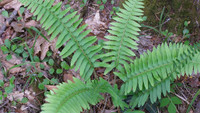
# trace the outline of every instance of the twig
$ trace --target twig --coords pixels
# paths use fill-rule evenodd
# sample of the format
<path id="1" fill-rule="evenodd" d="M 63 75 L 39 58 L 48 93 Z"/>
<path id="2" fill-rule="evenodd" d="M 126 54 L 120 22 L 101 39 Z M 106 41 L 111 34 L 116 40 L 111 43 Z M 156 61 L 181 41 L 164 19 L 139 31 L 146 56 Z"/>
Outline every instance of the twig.
<path id="1" fill-rule="evenodd" d="M 8 24 L 9 26 L 10 23 L 14 18 L 17 14 L 17 11 L 15 9 L 7 20 L 6 22 L 7 23 L 3 25 L 0 31 L 0 38 L 3 38 L 1 36 L 4 32 Z"/>
<path id="2" fill-rule="evenodd" d="M 106 96 L 104 106 L 102 111 L 100 112 L 103 113 L 104 113 L 105 108 L 107 104 L 108 98 L 108 94 L 106 94 Z"/>
<path id="3" fill-rule="evenodd" d="M 164 22 L 162 23 L 161 26 L 166 24 L 167 23 L 172 19 L 170 18 L 169 18 Z M 148 29 L 146 30 L 142 31 L 145 32 L 152 30 L 153 29 Z M 160 25 L 158 25 L 153 28 L 156 28 L 160 26 Z"/>
<path id="4" fill-rule="evenodd" d="M 37 110 L 41 110 L 39 108 L 30 103 L 29 102 L 28 106 Z"/>
<path id="5" fill-rule="evenodd" d="M 172 93 L 175 95 L 179 98 L 186 102 L 188 104 L 190 104 L 186 99 L 179 95 L 175 93 Z"/>
<path id="6" fill-rule="evenodd" d="M 0 109 L 6 105 L 9 101 L 7 99 L 7 101 L 3 103 L 0 107 Z"/>

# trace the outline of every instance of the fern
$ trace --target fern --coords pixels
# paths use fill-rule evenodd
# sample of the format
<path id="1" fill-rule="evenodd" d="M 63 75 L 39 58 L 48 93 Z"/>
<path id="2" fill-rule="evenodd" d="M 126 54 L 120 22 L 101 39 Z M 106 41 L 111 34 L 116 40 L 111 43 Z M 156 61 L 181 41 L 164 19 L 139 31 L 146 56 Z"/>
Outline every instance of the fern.
<path id="1" fill-rule="evenodd" d="M 80 69 L 80 76 L 85 79 L 85 83 L 78 79 L 74 78 L 74 83 L 71 82 L 58 85 L 58 89 L 54 89 L 55 93 L 51 92 L 51 94 L 47 96 L 46 102 L 42 107 L 42 112 L 53 113 L 65 112 L 74 113 L 79 112 L 85 109 L 90 109 L 90 104 L 94 105 L 103 98 L 99 93 L 110 93 L 114 106 L 119 106 L 123 109 L 128 106 L 122 101 L 124 96 L 133 91 L 134 94 L 130 104 L 132 107 L 144 105 L 149 98 L 152 103 L 156 102 L 158 98 L 161 99 L 161 93 L 165 96 L 167 92 L 170 92 L 170 83 L 175 79 L 181 75 L 188 74 L 197 73 L 200 67 L 200 55 L 198 51 L 196 51 L 188 46 L 181 44 L 169 44 L 164 43 L 156 48 L 154 48 L 152 52 L 148 51 L 133 61 L 130 57 L 135 56 L 131 49 L 137 49 L 137 45 L 135 41 L 139 41 L 137 37 L 140 25 L 138 23 L 143 20 L 139 17 L 142 16 L 143 0 L 128 0 L 123 5 L 125 9 L 118 9 L 120 11 L 114 19 L 116 22 L 111 23 L 111 25 L 109 32 L 111 35 L 104 37 L 110 40 L 105 42 L 103 48 L 109 50 L 111 50 L 107 53 L 99 55 L 98 53 L 102 48 L 100 45 L 93 45 L 97 39 L 93 36 L 87 37 L 90 31 L 85 29 L 88 25 L 80 25 L 82 21 L 76 13 L 78 12 L 69 13 L 70 8 L 61 11 L 61 2 L 53 6 L 54 0 L 19 0 L 32 11 L 42 25 L 42 26 L 51 36 L 51 41 L 58 36 L 56 47 L 59 48 L 66 43 L 60 54 L 64 58 L 73 54 L 71 62 L 71 66 L 75 66 L 75 70 Z M 94 71 L 94 67 L 106 67 L 105 74 L 115 68 L 120 71 L 113 73 L 124 81 L 120 89 L 121 95 L 119 95 L 119 89 L 115 86 L 114 88 L 106 81 L 100 78 L 100 80 L 89 80 L 90 77 Z M 103 58 L 103 62 L 96 62 L 98 58 Z M 106 64 L 111 61 L 111 65 Z"/>
<path id="2" fill-rule="evenodd" d="M 101 78 L 98 82 L 97 80 L 89 81 L 85 84 L 83 82 L 76 78 L 74 78 L 74 82 L 73 84 L 70 80 L 68 84 L 67 83 L 63 83 L 57 86 L 58 89 L 56 89 L 49 95 L 47 95 L 47 99 L 45 100 L 49 103 L 44 104 L 42 107 L 43 113 L 78 113 L 82 111 L 82 108 L 87 109 L 91 108 L 90 107 L 89 104 L 95 105 L 98 102 L 104 98 L 99 94 L 102 93 L 106 92 L 110 93 L 113 98 L 114 102 L 115 104 L 116 102 L 116 106 L 121 106 L 122 108 L 125 106 L 127 106 L 116 93 L 112 88 L 110 84 L 106 81 L 102 79 Z"/>
<path id="3" fill-rule="evenodd" d="M 170 92 L 170 82 L 178 77 L 182 74 L 183 76 L 185 73 L 190 76 L 193 72 L 197 73 L 200 67 L 200 56 L 199 52 L 181 44 L 176 44 L 170 45 L 168 48 L 167 44 L 163 44 L 160 46 L 157 47 L 159 48 L 153 50 L 152 53 L 148 52 L 150 53 L 144 55 L 139 59 L 135 60 L 135 62 L 140 63 L 136 65 L 139 66 L 143 66 L 138 68 L 142 70 L 142 71 L 138 73 L 135 73 L 135 70 L 137 70 L 137 66 L 132 65 L 131 71 L 127 69 L 125 72 L 130 73 L 125 77 L 120 75 L 123 75 L 118 73 L 115 74 L 120 76 L 125 82 L 121 88 L 121 91 L 125 93 L 125 94 L 129 93 L 133 88 L 133 92 L 137 90 L 137 94 L 134 95 L 132 100 L 133 100 L 131 104 L 133 107 L 137 105 L 140 107 L 141 106 L 145 103 L 149 96 L 152 103 L 156 102 L 157 98 L 161 100 L 161 94 L 162 92 L 165 97 L 167 92 Z M 160 59 L 159 57 L 155 58 L 158 59 L 153 62 L 150 60 L 155 53 L 157 57 L 158 56 L 160 56 Z M 147 85 L 149 81 L 151 85 Z M 140 80 L 139 76 L 140 77 L 141 75 L 142 79 Z M 137 88 L 137 84 L 138 86 L 140 88 Z M 165 50 L 169 50 L 170 51 L 165 51 Z"/>
<path id="4" fill-rule="evenodd" d="M 137 59 L 134 62 L 134 64 L 130 64 L 130 68 L 120 69 L 123 71 L 119 72 L 115 72 L 115 75 L 119 76 L 125 83 L 122 85 L 121 90 L 126 94 L 128 94 L 132 89 L 134 93 L 138 87 L 139 90 L 148 89 L 149 87 L 149 83 L 152 87 L 153 86 L 155 85 L 155 81 L 160 81 L 164 79 L 168 76 L 168 74 L 172 72 L 173 68 L 173 64 L 174 60 L 180 57 L 182 53 L 188 49 L 188 46 L 187 46 L 180 44 L 171 44 L 170 42 L 169 46 L 166 44 L 161 44 L 163 45 L 157 47 L 157 50 L 155 47 L 152 52 L 148 52 L 143 55 L 139 56 L 141 57 Z M 192 74 L 194 68 L 196 74 L 197 73 L 197 69 L 200 68 L 200 64 L 199 59 L 200 59 L 199 54 L 196 54 L 196 55 L 193 59 L 186 67 L 182 69 L 182 73 L 180 74 L 184 74 L 186 72 L 187 75 Z"/>
<path id="5" fill-rule="evenodd" d="M 84 25 L 80 26 L 82 19 L 79 19 L 80 15 L 76 15 L 77 13 L 76 11 L 69 14 L 70 8 L 68 8 L 62 11 L 61 8 L 61 2 L 53 6 L 54 0 L 19 0 L 26 6 L 28 6 L 28 9 L 31 9 L 31 13 L 34 13 L 34 16 L 37 16 L 37 20 L 40 20 L 40 22 L 45 30 L 47 30 L 49 36 L 50 34 L 51 36 L 50 40 L 52 40 L 56 37 L 58 37 L 56 45 L 56 48 L 60 48 L 61 46 L 67 42 L 67 44 L 62 50 L 60 54 L 63 58 L 67 57 L 73 53 L 74 53 L 71 62 L 71 66 L 75 65 L 75 70 L 81 69 L 80 70 L 80 75 L 81 75 L 83 79 L 88 80 L 92 74 L 94 70 L 95 67 L 105 66 L 108 64 L 97 62 L 96 63 L 97 58 L 96 54 L 103 48 L 99 45 L 92 46 L 92 45 L 97 39 L 95 36 L 85 37 L 89 34 L 90 30 L 88 30 L 84 31 L 87 26 L 88 25 Z"/>
<path id="6" fill-rule="evenodd" d="M 131 60 L 130 56 L 135 56 L 134 51 L 133 53 L 132 49 L 137 49 L 137 44 L 134 40 L 138 41 L 138 38 L 135 36 L 139 35 L 138 31 L 140 31 L 138 22 L 142 21 L 143 20 L 139 17 L 143 15 L 141 8 L 143 8 L 143 0 L 128 0 L 123 5 L 125 9 L 119 9 L 119 11 L 121 12 L 117 13 L 118 17 L 113 18 L 116 22 L 111 23 L 112 26 L 109 28 L 112 30 L 108 30 L 111 35 L 104 37 L 110 40 L 104 43 L 104 48 L 110 50 L 112 50 L 111 51 L 103 55 L 105 57 L 104 62 L 108 62 L 112 61 L 112 63 L 110 67 L 109 66 L 105 72 L 105 74 L 109 72 L 111 70 L 116 67 L 119 69 L 118 66 L 120 64 L 127 66 L 130 65 L 126 62 L 132 62 L 132 58 Z"/>

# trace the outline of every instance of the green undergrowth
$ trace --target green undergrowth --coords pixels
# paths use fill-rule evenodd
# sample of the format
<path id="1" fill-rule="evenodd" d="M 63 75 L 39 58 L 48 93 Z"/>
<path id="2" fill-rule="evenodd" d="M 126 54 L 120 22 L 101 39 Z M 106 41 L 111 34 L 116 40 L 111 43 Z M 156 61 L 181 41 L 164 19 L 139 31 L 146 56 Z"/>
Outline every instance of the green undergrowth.
<path id="1" fill-rule="evenodd" d="M 195 31 L 196 27 L 198 27 L 196 21 L 199 22 L 200 22 L 200 18 L 198 16 L 199 14 L 196 8 L 200 4 L 194 3 L 193 5 L 193 1 L 189 0 L 154 0 L 148 1 L 150 0 L 144 0 L 145 6 L 144 11 L 144 15 L 148 17 L 146 23 L 148 25 L 153 26 L 157 26 L 159 22 L 160 16 L 161 13 L 163 8 L 165 7 L 164 17 L 163 23 L 167 21 L 169 22 L 165 23 L 163 30 L 168 29 L 169 31 L 179 35 L 181 35 L 184 28 L 184 24 L 182 24 L 186 21 L 190 21 L 191 23 L 188 28 L 189 28 L 190 31 Z M 169 19 L 171 20 L 166 20 Z"/>

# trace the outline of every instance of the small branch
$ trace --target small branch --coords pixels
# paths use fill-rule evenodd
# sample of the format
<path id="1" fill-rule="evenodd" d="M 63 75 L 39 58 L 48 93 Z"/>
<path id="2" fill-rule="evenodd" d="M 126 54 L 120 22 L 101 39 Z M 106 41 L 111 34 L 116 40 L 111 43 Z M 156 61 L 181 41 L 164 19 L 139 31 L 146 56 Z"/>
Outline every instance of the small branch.
<path id="1" fill-rule="evenodd" d="M 190 104 L 186 99 L 179 95 L 175 93 L 172 93 L 175 95 L 179 98 L 186 102 L 188 104 Z"/>
<path id="2" fill-rule="evenodd" d="M 94 69 L 94 76 L 97 81 L 98 79 L 98 77 L 96 72 L 95 71 Z"/>
<path id="3" fill-rule="evenodd" d="M 15 9 L 10 16 L 6 21 L 6 24 L 3 25 L 0 31 L 0 38 L 3 38 L 1 36 L 4 32 L 6 28 L 14 18 L 17 14 L 17 11 Z"/>
<path id="4" fill-rule="evenodd" d="M 108 94 L 106 94 L 106 96 L 103 109 L 101 112 L 102 113 L 104 113 L 107 103 L 108 99 Z"/>
<path id="5" fill-rule="evenodd" d="M 7 101 L 3 103 L 0 107 L 0 109 L 6 105 L 9 101 L 7 99 Z"/>

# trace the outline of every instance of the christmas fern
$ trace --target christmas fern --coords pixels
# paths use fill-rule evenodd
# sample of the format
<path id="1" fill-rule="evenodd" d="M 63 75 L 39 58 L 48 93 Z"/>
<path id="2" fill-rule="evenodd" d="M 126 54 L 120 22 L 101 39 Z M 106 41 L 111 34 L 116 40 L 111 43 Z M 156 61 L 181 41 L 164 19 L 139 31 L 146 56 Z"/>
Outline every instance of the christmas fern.
<path id="1" fill-rule="evenodd" d="M 154 48 L 152 52 L 148 51 L 133 61 L 131 57 L 135 56 L 133 49 L 137 49 L 137 45 L 135 41 L 139 41 L 137 37 L 140 25 L 138 23 L 143 20 L 139 17 L 143 15 L 142 10 L 143 6 L 143 0 L 127 0 L 123 5 L 124 9 L 120 8 L 116 18 L 114 18 L 115 22 L 112 23 L 109 32 L 111 35 L 104 37 L 110 41 L 105 41 L 103 48 L 109 50 L 108 53 L 98 55 L 98 53 L 102 48 L 100 45 L 92 45 L 97 39 L 93 36 L 87 37 L 90 31 L 85 29 L 88 25 L 80 25 L 82 21 L 76 11 L 71 13 L 69 8 L 61 11 L 61 2 L 53 6 L 54 0 L 20 0 L 24 5 L 28 7 L 37 19 L 41 23 L 43 28 L 47 31 L 48 35 L 51 35 L 51 40 L 57 37 L 56 47 L 60 48 L 66 43 L 60 54 L 64 58 L 72 55 L 71 65 L 75 66 L 75 70 L 80 69 L 80 75 L 86 82 L 84 82 L 74 77 L 74 83 L 72 82 L 59 84 L 56 89 L 47 96 L 46 102 L 42 107 L 42 112 L 51 113 L 61 113 L 65 112 L 74 113 L 80 112 L 84 109 L 90 109 L 90 104 L 94 105 L 103 98 L 99 93 L 109 93 L 112 98 L 113 104 L 122 108 L 127 107 L 126 103 L 122 101 L 122 97 L 128 95 L 133 91 L 133 96 L 130 104 L 132 107 L 144 105 L 149 98 L 152 103 L 156 102 L 158 98 L 161 99 L 161 93 L 165 96 L 167 92 L 170 92 L 170 83 L 179 76 L 185 74 L 190 75 L 199 71 L 200 67 L 200 53 L 192 48 L 182 44 L 162 44 L 156 48 Z M 113 87 L 106 81 L 100 78 L 99 81 L 96 75 L 96 80 L 91 80 L 90 77 L 94 71 L 94 68 L 101 66 L 106 67 L 105 74 L 115 68 L 119 71 L 113 73 L 120 78 L 123 82 L 119 92 L 117 87 Z M 98 58 L 102 58 L 103 62 L 97 62 Z M 105 64 L 111 61 L 111 65 Z"/>
<path id="2" fill-rule="evenodd" d="M 102 99 L 104 98 L 99 94 L 102 93 L 108 92 L 112 96 L 115 105 L 124 108 L 124 106 L 127 106 L 116 93 L 115 90 L 113 90 L 112 86 L 106 81 L 102 79 L 98 80 L 89 81 L 85 84 L 80 80 L 76 78 L 74 78 L 74 83 L 70 81 L 67 81 L 70 83 L 63 83 L 57 86 L 58 89 L 56 89 L 50 93 L 52 93 L 52 94 L 47 96 L 47 97 L 46 101 L 49 103 L 44 104 L 42 107 L 43 112 L 41 113 L 78 113 L 82 111 L 82 108 L 87 109 L 91 108 L 90 107 L 89 104 L 94 105 Z"/>
<path id="3" fill-rule="evenodd" d="M 127 67 L 129 64 L 126 62 L 132 62 L 131 56 L 135 56 L 134 51 L 133 53 L 132 49 L 137 49 L 137 43 L 134 41 L 138 41 L 137 35 L 139 35 L 138 31 L 140 31 L 139 26 L 140 28 L 140 24 L 137 23 L 143 20 L 140 18 L 143 14 L 143 11 L 140 9 L 143 8 L 143 0 L 128 0 L 123 5 L 124 9 L 120 8 L 119 11 L 121 12 L 117 13 L 117 17 L 113 18 L 116 22 L 111 23 L 112 27 L 111 25 L 110 30 L 108 30 L 111 35 L 104 37 L 109 40 L 104 43 L 104 48 L 111 51 L 103 55 L 106 57 L 103 62 L 108 62 L 112 61 L 112 63 L 110 67 L 109 66 L 105 72 L 105 74 L 109 72 L 111 70 L 116 67 L 119 69 L 119 64 L 124 65 Z"/>
<path id="4" fill-rule="evenodd" d="M 114 73 L 117 75 L 123 80 L 124 80 L 124 83 L 121 88 L 121 92 L 127 94 L 132 90 L 134 91 L 132 92 L 137 92 L 133 97 L 131 105 L 136 106 L 136 105 L 141 106 L 145 103 L 149 96 L 152 103 L 156 102 L 157 98 L 161 100 L 161 94 L 162 92 L 164 96 L 166 96 L 166 92 L 170 92 L 170 81 L 172 81 L 181 75 L 190 75 L 193 73 L 197 74 L 200 68 L 200 54 L 198 51 L 191 48 L 187 46 L 180 44 L 169 44 L 169 46 L 166 44 L 161 44 L 163 45 L 156 47 L 152 52 L 148 52 L 148 54 L 141 55 L 141 57 L 140 58 L 135 60 L 130 69 L 125 69 L 124 72 L 126 73 Z"/>
<path id="5" fill-rule="evenodd" d="M 94 36 L 87 37 L 88 33 L 89 34 L 90 30 L 86 30 L 84 29 L 88 26 L 86 25 L 79 26 L 83 19 L 79 19 L 80 15 L 76 15 L 77 11 L 70 13 L 69 14 L 70 8 L 68 8 L 62 11 L 61 6 L 62 2 L 60 2 L 53 6 L 54 0 L 21 0 L 19 1 L 29 8 L 34 15 L 35 16 L 37 16 L 37 20 L 40 20 L 40 24 L 41 23 L 43 28 L 48 32 L 48 35 L 52 35 L 51 36 L 50 40 L 52 40 L 57 37 L 59 37 L 57 39 L 56 48 L 60 48 L 63 44 L 67 43 L 65 46 L 62 50 L 60 54 L 63 58 L 65 58 L 74 53 L 71 62 L 71 66 L 75 65 L 75 70 L 81 69 L 80 70 L 80 75 L 81 75 L 83 79 L 88 80 L 93 72 L 95 67 L 104 66 L 106 66 L 105 62 L 104 64 L 96 61 L 97 57 L 96 54 L 100 51 L 102 47 L 99 45 L 92 46 L 92 44 L 98 39 Z"/>
<path id="6" fill-rule="evenodd" d="M 130 92 L 132 89 L 134 93 L 137 89 L 141 90 L 150 88 L 149 87 L 149 86 L 153 86 L 155 85 L 155 81 L 160 81 L 166 78 L 172 71 L 174 69 L 173 64 L 174 60 L 178 58 L 178 59 L 182 57 L 182 53 L 188 49 L 189 49 L 189 47 L 182 44 L 171 44 L 170 42 L 169 47 L 166 43 L 159 46 L 156 48 L 154 48 L 152 52 L 149 51 L 143 55 L 140 56 L 140 58 L 135 59 L 134 63 L 130 63 L 130 68 L 125 68 L 120 72 L 115 72 L 115 75 L 119 76 L 124 82 L 124 83 L 121 89 L 126 94 Z M 196 73 L 197 73 L 197 69 L 200 68 L 200 64 L 199 60 L 200 60 L 199 54 L 196 54 L 193 59 L 193 60 L 188 63 L 185 68 L 182 69 L 182 73 L 181 74 L 185 73 L 189 75 L 192 74 L 194 68 Z M 177 74 L 175 77 L 178 76 Z"/>

